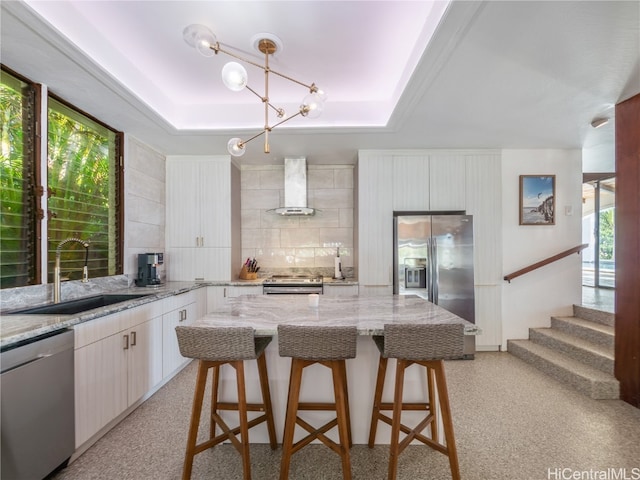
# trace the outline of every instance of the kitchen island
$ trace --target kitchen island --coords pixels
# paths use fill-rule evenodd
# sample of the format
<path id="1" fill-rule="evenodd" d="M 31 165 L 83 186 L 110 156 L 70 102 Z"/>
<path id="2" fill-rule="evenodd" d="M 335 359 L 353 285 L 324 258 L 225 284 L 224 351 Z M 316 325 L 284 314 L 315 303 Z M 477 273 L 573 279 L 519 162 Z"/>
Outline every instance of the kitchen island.
<path id="1" fill-rule="evenodd" d="M 267 362 L 278 442 L 282 440 L 291 359 L 278 356 L 277 329 L 278 324 L 341 326 L 356 326 L 359 333 L 356 358 L 347 361 L 347 371 L 353 442 L 357 444 L 367 443 L 379 353 L 370 336 L 382 334 L 385 323 L 462 323 L 465 327 L 465 335 L 474 335 L 478 333 L 475 325 L 417 296 L 339 297 L 319 297 L 319 307 L 310 307 L 307 295 L 283 295 L 253 296 L 249 295 L 230 299 L 225 306 L 197 320 L 194 325 L 208 327 L 251 326 L 257 335 L 276 336 L 265 352 Z M 303 379 L 301 401 L 308 400 L 322 402 L 333 401 L 330 372 L 318 365 L 312 365 Z M 422 392 L 426 392 L 426 377 L 422 369 L 408 369 L 405 378 L 405 401 L 416 401 L 424 397 Z M 257 369 L 254 362 L 247 362 L 245 375 L 248 390 L 247 394 L 249 402 L 258 402 L 260 397 Z M 235 373 L 234 369 L 222 368 L 221 373 L 221 399 L 236 400 Z M 330 418 L 331 412 L 304 412 L 304 416 L 313 424 L 320 424 Z M 251 443 L 268 443 L 266 428 L 259 427 L 250 432 Z M 389 443 L 389 427 L 385 424 L 378 427 L 376 443 Z M 394 375 L 387 375 L 385 387 L 386 397 L 392 398 Z M 233 425 L 237 424 L 237 415 L 223 411 L 223 416 Z M 336 434 L 332 429 L 328 436 L 337 441 Z"/>

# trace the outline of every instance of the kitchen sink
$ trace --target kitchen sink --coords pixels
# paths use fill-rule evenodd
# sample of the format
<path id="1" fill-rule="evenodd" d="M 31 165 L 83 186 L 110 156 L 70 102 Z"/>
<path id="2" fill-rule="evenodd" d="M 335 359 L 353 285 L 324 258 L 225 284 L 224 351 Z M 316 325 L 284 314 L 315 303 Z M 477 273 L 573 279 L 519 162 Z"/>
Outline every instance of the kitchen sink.
<path id="1" fill-rule="evenodd" d="M 11 314 L 74 314 L 131 300 L 152 295 L 148 293 L 144 294 L 105 294 L 89 297 L 71 300 L 54 304 L 50 304 L 9 312 Z"/>

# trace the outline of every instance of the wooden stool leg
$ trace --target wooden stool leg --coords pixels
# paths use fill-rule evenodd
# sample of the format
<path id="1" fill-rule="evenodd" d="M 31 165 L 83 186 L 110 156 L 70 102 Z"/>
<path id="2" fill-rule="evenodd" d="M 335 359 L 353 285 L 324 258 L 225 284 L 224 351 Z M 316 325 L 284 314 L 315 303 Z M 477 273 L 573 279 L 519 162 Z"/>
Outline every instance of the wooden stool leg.
<path id="1" fill-rule="evenodd" d="M 297 415 L 303 365 L 302 361 L 293 358 L 292 360 L 287 407 L 282 448 L 282 454 L 280 474 L 280 480 L 287 480 L 289 476 L 290 463 L 292 454 L 293 441 Z"/>
<path id="2" fill-rule="evenodd" d="M 346 411 L 347 429 L 348 435 L 349 447 L 353 446 L 352 437 L 351 426 L 350 411 L 348 393 L 348 387 L 346 365 L 346 361 L 340 361 L 340 369 L 342 378 L 342 382 L 344 386 L 344 390 Z"/>
<path id="3" fill-rule="evenodd" d="M 375 440 L 379 418 L 380 406 L 382 399 L 383 390 L 386 373 L 388 359 L 380 356 L 375 390 L 369 437 L 368 446 L 373 449 Z"/>
<path id="4" fill-rule="evenodd" d="M 186 450 L 182 476 L 183 480 L 189 480 L 191 476 L 193 462 L 202 407 L 207 378 L 208 368 L 204 361 L 199 361 L 194 397 Z"/>
<path id="5" fill-rule="evenodd" d="M 389 458 L 388 477 L 389 480 L 395 480 L 397 475 L 397 471 L 399 452 L 399 441 L 403 396 L 403 389 L 405 368 L 407 367 L 407 361 L 398 358 L 396 368 L 394 399 L 391 433 L 391 437 Z"/>
<path id="6" fill-rule="evenodd" d="M 444 431 L 447 447 L 447 454 L 449 458 L 450 466 L 453 480 L 460 480 L 460 476 L 459 465 L 453 427 L 452 417 L 450 408 L 448 392 L 445 375 L 443 360 L 435 362 L 434 368 L 436 379 L 436 383 L 443 423 Z"/>
<path id="7" fill-rule="evenodd" d="M 336 407 L 337 423 L 340 442 L 340 453 L 342 461 L 343 476 L 344 480 L 351 480 L 350 443 L 350 437 L 349 416 L 347 403 L 348 399 L 347 392 L 347 385 L 345 382 L 346 373 L 345 372 L 345 360 L 330 361 L 333 378 L 334 392 Z"/>
<path id="8" fill-rule="evenodd" d="M 257 362 L 262 396 L 265 409 L 267 427 L 271 448 L 275 450 L 277 447 L 277 442 L 275 430 L 275 426 L 271 401 L 269 384 L 268 380 L 267 365 L 264 353 L 263 351 L 257 359 Z"/>
<path id="9" fill-rule="evenodd" d="M 217 412 L 218 406 L 219 383 L 220 373 L 220 366 L 221 365 L 217 364 L 212 367 L 212 376 L 211 405 L 211 414 Z M 213 415 L 210 415 L 210 439 L 215 438 L 216 428 L 216 423 Z"/>
<path id="10" fill-rule="evenodd" d="M 435 408 L 436 404 L 434 386 L 434 372 L 432 368 L 425 366 L 426 369 L 428 394 L 429 408 L 430 413 L 433 415 L 433 419 L 431 423 L 431 438 L 434 442 L 438 442 L 437 408 Z"/>
<path id="11" fill-rule="evenodd" d="M 231 363 L 236 370 L 237 382 L 238 401 L 239 423 L 240 423 L 241 451 L 243 465 L 244 479 L 249 480 L 251 479 L 251 467 L 249 449 L 248 418 L 247 417 L 247 406 L 244 371 L 244 364 L 242 360 Z"/>

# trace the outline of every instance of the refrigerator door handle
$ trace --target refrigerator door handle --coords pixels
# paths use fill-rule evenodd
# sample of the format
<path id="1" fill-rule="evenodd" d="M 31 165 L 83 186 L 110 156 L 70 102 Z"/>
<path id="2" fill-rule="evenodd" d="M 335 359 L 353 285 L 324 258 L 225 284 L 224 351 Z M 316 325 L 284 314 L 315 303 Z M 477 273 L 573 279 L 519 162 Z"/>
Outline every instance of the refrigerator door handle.
<path id="1" fill-rule="evenodd" d="M 427 249 L 428 255 L 426 267 L 426 282 L 428 301 L 433 302 L 433 291 L 432 266 L 431 243 L 431 238 L 427 238 Z"/>
<path id="2" fill-rule="evenodd" d="M 432 249 L 431 253 L 433 274 L 432 273 L 433 281 L 433 303 L 437 305 L 438 303 L 439 292 L 438 287 L 439 280 L 438 267 L 438 250 L 437 239 L 434 237 L 432 240 Z"/>

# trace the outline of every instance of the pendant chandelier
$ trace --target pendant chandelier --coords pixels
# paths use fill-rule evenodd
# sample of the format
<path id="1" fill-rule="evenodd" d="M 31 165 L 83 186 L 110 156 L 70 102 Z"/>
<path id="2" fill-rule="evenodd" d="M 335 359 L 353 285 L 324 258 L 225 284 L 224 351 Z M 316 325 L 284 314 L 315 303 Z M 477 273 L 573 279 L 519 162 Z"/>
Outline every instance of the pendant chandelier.
<path id="1" fill-rule="evenodd" d="M 269 138 L 269 133 L 274 128 L 298 116 L 317 118 L 322 112 L 327 95 L 313 83 L 309 85 L 273 70 L 269 66 L 269 57 L 283 47 L 279 38 L 271 34 L 259 34 L 253 37 L 253 46 L 264 55 L 264 66 L 222 48 L 211 30 L 203 25 L 193 24 L 186 27 L 183 31 L 183 37 L 186 43 L 193 47 L 204 56 L 210 57 L 221 52 L 245 63 L 264 70 L 264 96 L 249 87 L 247 71 L 242 64 L 232 61 L 226 64 L 222 70 L 222 79 L 225 85 L 232 91 L 241 91 L 245 88 L 258 97 L 264 105 L 264 127 L 261 132 L 245 140 L 236 137 L 229 140 L 227 147 L 230 154 L 238 157 L 244 155 L 246 144 L 254 139 L 264 135 L 264 153 L 270 153 Z M 285 118 L 285 111 L 272 105 L 269 98 L 269 74 L 276 75 L 306 88 L 309 92 L 303 99 L 297 112 Z M 270 109 L 274 111 L 279 121 L 273 125 L 269 125 L 269 115 Z"/>

